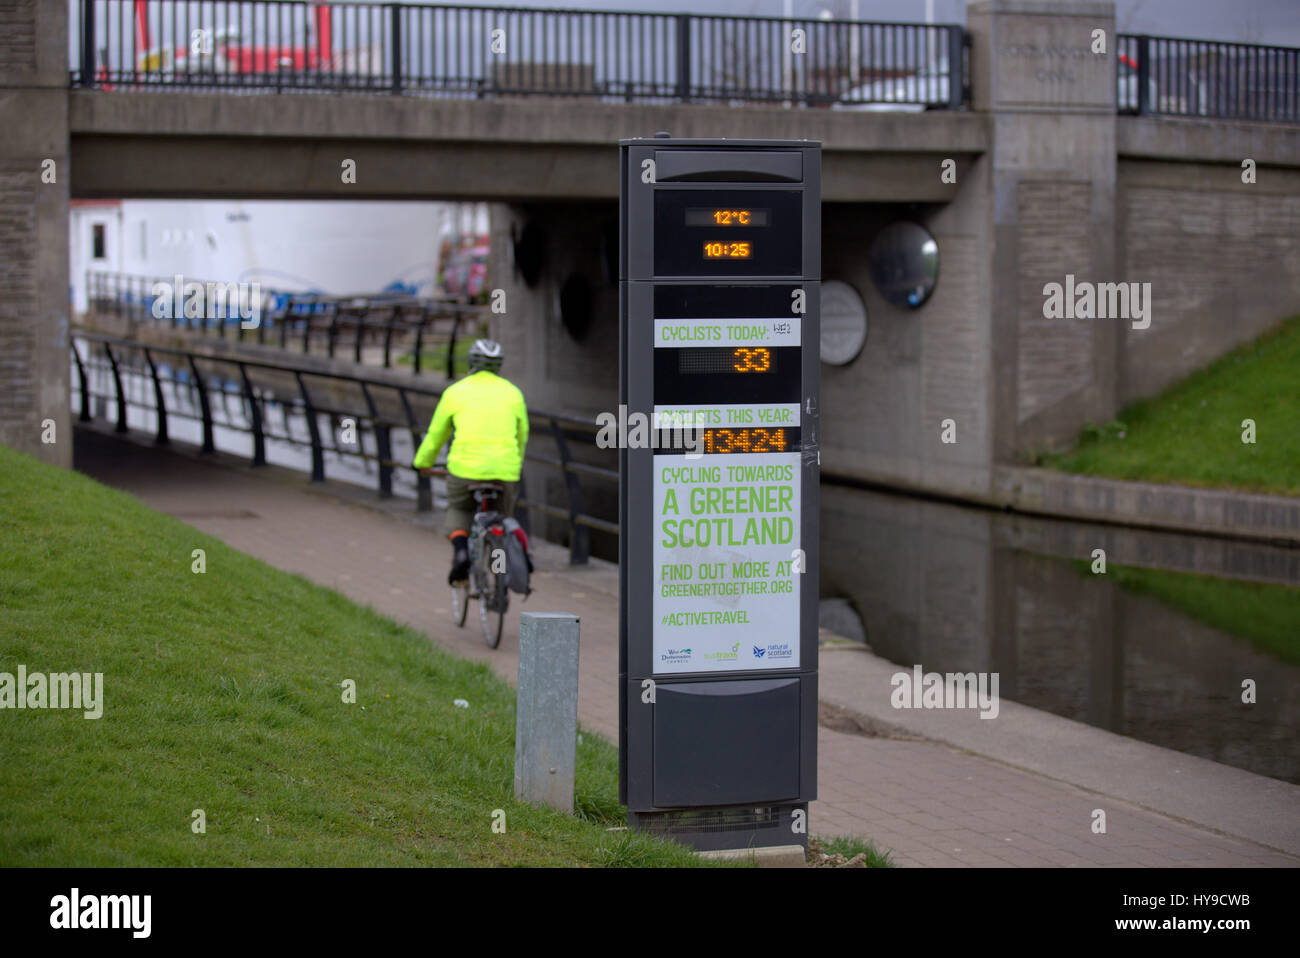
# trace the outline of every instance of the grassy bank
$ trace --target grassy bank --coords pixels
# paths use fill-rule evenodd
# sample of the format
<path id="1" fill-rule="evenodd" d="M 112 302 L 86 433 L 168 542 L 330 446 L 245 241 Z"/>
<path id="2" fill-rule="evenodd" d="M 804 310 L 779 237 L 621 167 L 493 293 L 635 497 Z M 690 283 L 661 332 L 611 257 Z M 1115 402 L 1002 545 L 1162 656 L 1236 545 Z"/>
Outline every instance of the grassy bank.
<path id="1" fill-rule="evenodd" d="M 1124 409 L 1114 423 L 1085 428 L 1074 450 L 1062 455 L 1041 455 L 1037 463 L 1070 472 L 1110 477 L 1300 495 L 1300 320 L 1300 316 L 1284 323 L 1261 338 L 1234 351 L 1152 399 L 1138 402 Z M 1243 443 L 1243 421 L 1255 421 L 1255 443 Z"/>
<path id="2" fill-rule="evenodd" d="M 513 801 L 514 694 L 486 668 L 431 648 L 428 639 L 301 577 L 276 570 L 86 477 L 46 466 L 0 445 L 0 672 L 103 672 L 103 716 L 89 721 L 80 710 L 0 710 L 0 866 L 257 865 L 691 865 L 697 861 L 680 846 L 605 829 L 625 823 L 617 801 L 616 752 L 589 732 L 579 746 L 578 817 Z M 195 548 L 206 551 L 206 573 L 191 572 Z M 355 704 L 344 702 L 346 680 L 355 681 Z M 207 832 L 195 833 L 195 810 L 202 810 Z"/>

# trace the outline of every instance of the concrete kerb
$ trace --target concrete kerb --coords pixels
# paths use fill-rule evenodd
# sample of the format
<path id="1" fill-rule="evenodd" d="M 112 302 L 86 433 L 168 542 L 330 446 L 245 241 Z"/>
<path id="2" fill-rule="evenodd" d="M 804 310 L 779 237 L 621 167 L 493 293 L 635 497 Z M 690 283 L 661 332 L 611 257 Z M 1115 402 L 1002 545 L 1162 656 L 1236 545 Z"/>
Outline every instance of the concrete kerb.
<path id="1" fill-rule="evenodd" d="M 702 859 L 750 862 L 761 868 L 806 868 L 805 851 L 800 845 L 786 845 L 760 848 L 732 849 L 708 851 L 696 851 L 696 856 Z"/>
<path id="2" fill-rule="evenodd" d="M 1060 473 L 1040 468 L 997 467 L 993 474 L 993 503 L 1018 511 L 1095 522 L 1181 531 L 1203 535 L 1235 537 L 1300 545 L 1300 497 L 1251 493 L 1232 490 L 1120 480 Z"/>

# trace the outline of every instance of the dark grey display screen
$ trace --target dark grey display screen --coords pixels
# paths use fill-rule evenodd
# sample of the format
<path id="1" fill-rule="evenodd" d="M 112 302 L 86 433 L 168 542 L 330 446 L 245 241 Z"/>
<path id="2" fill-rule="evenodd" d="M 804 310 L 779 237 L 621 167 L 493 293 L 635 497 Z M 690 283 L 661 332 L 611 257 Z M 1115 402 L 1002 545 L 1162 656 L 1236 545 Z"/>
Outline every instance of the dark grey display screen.
<path id="1" fill-rule="evenodd" d="M 800 276 L 803 265 L 801 192 L 793 191 L 662 190 L 656 191 L 654 242 L 655 274 L 662 276 Z"/>

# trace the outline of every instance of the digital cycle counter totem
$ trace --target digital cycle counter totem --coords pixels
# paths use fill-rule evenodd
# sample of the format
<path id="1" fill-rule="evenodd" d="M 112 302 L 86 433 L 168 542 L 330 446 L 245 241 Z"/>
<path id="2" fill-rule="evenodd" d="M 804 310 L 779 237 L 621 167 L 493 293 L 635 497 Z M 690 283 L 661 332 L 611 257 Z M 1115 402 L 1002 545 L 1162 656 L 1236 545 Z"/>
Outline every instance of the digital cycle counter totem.
<path id="1" fill-rule="evenodd" d="M 663 135 L 620 141 L 620 422 L 629 424 L 620 451 L 620 799 L 629 807 L 629 826 L 664 833 L 702 850 L 807 844 L 807 804 L 816 798 L 819 414 L 820 144 L 810 141 L 673 139 Z"/>

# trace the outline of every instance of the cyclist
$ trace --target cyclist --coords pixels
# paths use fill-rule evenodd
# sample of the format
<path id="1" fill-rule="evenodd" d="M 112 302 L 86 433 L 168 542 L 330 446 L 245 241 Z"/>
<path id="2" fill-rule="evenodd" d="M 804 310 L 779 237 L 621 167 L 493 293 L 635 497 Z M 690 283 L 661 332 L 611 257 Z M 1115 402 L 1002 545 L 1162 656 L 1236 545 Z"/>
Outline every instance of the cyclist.
<path id="1" fill-rule="evenodd" d="M 470 566 L 468 536 L 476 506 L 469 487 L 472 482 L 499 481 L 506 487 L 497 508 L 504 518 L 512 514 L 529 428 L 524 396 L 516 386 L 498 375 L 504 356 L 501 345 L 486 338 L 475 341 L 468 352 L 469 374 L 443 392 L 427 432 L 412 462 L 417 471 L 431 469 L 443 445 L 451 438 L 446 477 L 447 507 L 445 527 L 453 547 L 453 563 L 448 579 L 450 585 L 467 578 Z"/>

